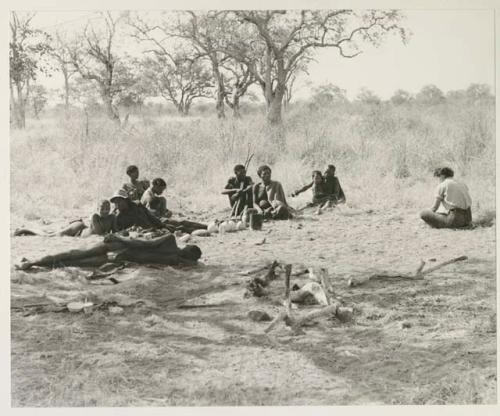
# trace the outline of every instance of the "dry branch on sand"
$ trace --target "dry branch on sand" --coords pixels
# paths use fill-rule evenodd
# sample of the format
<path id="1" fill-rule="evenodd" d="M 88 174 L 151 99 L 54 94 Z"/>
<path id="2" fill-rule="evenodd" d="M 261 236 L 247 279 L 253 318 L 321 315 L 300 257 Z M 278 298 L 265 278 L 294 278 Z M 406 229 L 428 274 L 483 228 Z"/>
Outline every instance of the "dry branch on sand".
<path id="1" fill-rule="evenodd" d="M 278 261 L 275 260 L 271 265 L 267 266 L 267 273 L 263 277 L 257 276 L 254 277 L 248 282 L 246 287 L 247 289 L 244 295 L 245 298 L 252 296 L 260 297 L 266 294 L 266 290 L 264 288 L 269 285 L 269 283 L 277 278 L 276 269 L 279 265 Z"/>
<path id="2" fill-rule="evenodd" d="M 421 260 L 421 262 L 414 274 L 390 273 L 386 272 L 378 273 L 365 277 L 359 278 L 353 278 L 349 279 L 348 284 L 349 287 L 358 286 L 363 284 L 369 281 L 380 280 L 378 281 L 391 280 L 423 280 L 425 275 L 437 270 L 450 264 L 469 259 L 467 256 L 462 256 L 445 261 L 427 269 L 428 270 L 423 270 L 425 266 L 425 261 Z"/>
<path id="3" fill-rule="evenodd" d="M 292 331 L 296 336 L 304 333 L 301 327 L 312 320 L 322 317 L 334 316 L 342 320 L 347 320 L 351 319 L 353 311 L 351 308 L 342 307 L 340 303 L 333 301 L 327 294 L 328 305 L 322 308 L 311 311 L 300 316 L 293 316 L 291 309 L 290 276 L 291 276 L 292 265 L 288 263 L 285 267 L 285 297 L 284 308 L 273 320 L 263 332 L 268 333 L 273 329 L 283 320 L 286 325 L 291 327 Z M 322 282 L 323 290 L 328 294 L 328 290 Z"/>

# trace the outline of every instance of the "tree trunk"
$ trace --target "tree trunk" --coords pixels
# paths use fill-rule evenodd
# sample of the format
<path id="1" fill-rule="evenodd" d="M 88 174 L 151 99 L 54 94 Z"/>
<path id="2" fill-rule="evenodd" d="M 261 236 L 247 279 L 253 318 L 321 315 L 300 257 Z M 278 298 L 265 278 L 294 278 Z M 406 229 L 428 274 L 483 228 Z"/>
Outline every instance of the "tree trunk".
<path id="1" fill-rule="evenodd" d="M 232 105 L 233 114 L 234 118 L 241 118 L 240 107 L 240 98 L 238 94 L 235 94 Z"/>
<path id="2" fill-rule="evenodd" d="M 16 87 L 17 99 L 14 100 L 15 115 L 16 127 L 23 129 L 26 127 L 26 122 L 25 109 L 26 101 L 23 95 L 23 89 L 21 84 L 17 82 Z M 28 91 L 26 97 L 26 99 L 28 95 Z"/>
<path id="3" fill-rule="evenodd" d="M 214 58 L 212 58 L 212 68 L 216 85 L 216 111 L 218 118 L 225 118 L 225 105 L 224 107 L 225 91 L 224 80 L 222 75 L 219 70 L 217 60 Z"/>
<path id="4" fill-rule="evenodd" d="M 64 99 L 65 105 L 65 109 L 68 110 L 69 106 L 69 96 L 70 92 L 69 79 L 68 73 L 66 69 L 63 69 L 64 83 L 64 95 L 65 93 Z"/>
<path id="5" fill-rule="evenodd" d="M 106 112 L 109 118 L 114 121 L 119 122 L 120 122 L 120 118 L 114 106 L 113 105 L 112 98 L 107 95 L 103 97 L 103 99 L 104 103 Z"/>
<path id="6" fill-rule="evenodd" d="M 283 85 L 277 85 L 275 92 L 268 108 L 267 115 L 267 120 L 269 124 L 274 125 L 278 125 L 282 123 L 282 106 L 283 98 L 285 90 Z"/>

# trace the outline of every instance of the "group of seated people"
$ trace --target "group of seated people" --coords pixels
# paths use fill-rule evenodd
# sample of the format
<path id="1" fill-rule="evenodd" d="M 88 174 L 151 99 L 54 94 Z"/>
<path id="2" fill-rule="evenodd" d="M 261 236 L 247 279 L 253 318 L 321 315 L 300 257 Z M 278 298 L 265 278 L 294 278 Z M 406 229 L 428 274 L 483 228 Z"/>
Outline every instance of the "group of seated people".
<path id="1" fill-rule="evenodd" d="M 251 177 L 247 176 L 245 166 L 239 164 L 234 167 L 234 176 L 229 178 L 222 194 L 228 195 L 230 205 L 232 209 L 231 217 L 238 217 L 246 209 L 254 208 L 261 212 L 266 219 L 289 219 L 293 217 L 294 209 L 288 205 L 282 183 L 271 179 L 272 171 L 268 165 L 262 165 L 257 170 L 257 174 L 262 181 L 254 184 Z M 306 206 L 333 206 L 346 201 L 345 195 L 338 179 L 335 175 L 335 166 L 329 164 L 324 174 L 317 170 L 313 171 L 312 182 L 292 193 L 292 198 L 312 187 L 312 202 Z"/>
<path id="2" fill-rule="evenodd" d="M 25 229 L 17 229 L 13 235 L 35 235 L 85 237 L 91 235 L 104 235 L 110 233 L 125 231 L 132 227 L 138 227 L 145 230 L 150 229 L 165 229 L 171 232 L 178 230 L 189 233 L 197 229 L 206 229 L 207 225 L 189 221 L 175 221 L 171 219 L 172 213 L 167 207 L 166 198 L 162 195 L 166 188 L 166 182 L 161 178 L 154 179 L 151 183 L 147 180 L 139 180 L 139 170 L 137 166 L 132 165 L 127 168 L 126 172 L 131 180 L 124 184 L 109 200 L 105 199 L 98 204 L 97 212 L 92 215 L 88 224 L 81 219 L 73 221 L 61 231 L 49 233 L 40 233 Z M 111 210 L 111 202 L 114 206 L 114 211 Z"/>
<path id="3" fill-rule="evenodd" d="M 72 250 L 32 261 L 23 259 L 18 267 L 25 270 L 35 266 L 90 266 L 97 267 L 109 261 L 133 261 L 141 263 L 148 262 L 172 265 L 193 264 L 201 257 L 200 247 L 188 245 L 184 249 L 177 248 L 174 231 L 191 232 L 197 229 L 207 229 L 206 225 L 189 221 L 171 221 L 172 212 L 168 210 L 166 198 L 162 195 L 166 188 L 166 182 L 158 177 L 151 182 L 139 179 L 139 169 L 135 166 L 128 166 L 127 171 L 130 180 L 108 200 L 102 200 L 96 213 L 92 215 L 88 226 L 81 220 L 74 221 L 62 231 L 45 235 L 85 236 L 94 234 L 106 236 L 103 241 L 88 249 L 80 250 Z M 295 210 L 288 205 L 281 183 L 271 179 L 272 169 L 266 165 L 261 166 L 256 170 L 261 182 L 254 184 L 243 165 L 235 165 L 234 170 L 235 176 L 229 179 L 222 193 L 228 195 L 233 216 L 241 216 L 246 209 L 255 208 L 267 219 L 291 219 Z M 472 201 L 466 185 L 455 180 L 453 170 L 447 167 L 435 169 L 434 175 L 439 181 L 433 206 L 429 209 L 421 212 L 421 219 L 434 228 L 466 228 L 472 224 L 471 205 Z M 306 206 L 332 206 L 345 202 L 346 198 L 339 181 L 335 174 L 335 166 L 329 165 L 324 174 L 317 170 L 313 171 L 311 182 L 291 194 L 292 198 L 308 189 L 312 189 L 312 202 Z M 150 234 L 148 238 L 127 238 L 126 231 L 132 227 L 137 227 Z M 24 229 L 16 230 L 15 235 L 32 235 L 37 233 Z M 112 213 L 110 201 L 116 207 Z M 161 229 L 170 231 L 165 234 Z"/>

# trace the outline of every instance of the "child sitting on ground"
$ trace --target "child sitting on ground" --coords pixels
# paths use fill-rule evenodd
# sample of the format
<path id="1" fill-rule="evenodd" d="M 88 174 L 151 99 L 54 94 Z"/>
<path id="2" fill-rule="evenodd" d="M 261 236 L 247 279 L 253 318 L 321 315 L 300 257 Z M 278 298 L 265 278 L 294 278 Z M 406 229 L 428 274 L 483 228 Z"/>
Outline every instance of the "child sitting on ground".
<path id="1" fill-rule="evenodd" d="M 149 211 L 155 215 L 160 218 L 169 218 L 172 216 L 172 212 L 167 209 L 167 205 L 166 198 L 160 195 L 166 190 L 166 182 L 161 178 L 155 178 L 152 182 L 151 186 L 145 191 L 141 199 L 141 204 L 145 206 Z"/>
<path id="2" fill-rule="evenodd" d="M 311 188 L 312 188 L 312 193 L 313 195 L 312 202 L 305 207 L 311 207 L 325 204 L 333 198 L 326 192 L 326 188 L 324 178 L 321 172 L 315 169 L 312 173 L 312 182 L 296 191 L 291 194 L 292 197 L 295 197 L 301 193 Z"/>
<path id="3" fill-rule="evenodd" d="M 115 231 L 115 216 L 109 212 L 112 210 L 109 200 L 103 200 L 99 203 L 97 211 L 99 212 L 94 213 L 90 219 L 89 226 L 86 225 L 82 219 L 72 221 L 69 226 L 60 231 L 47 233 L 43 232 L 37 232 L 27 229 L 18 229 L 14 232 L 14 236 L 34 235 L 38 235 L 50 237 L 59 236 L 66 236 L 75 237 L 79 236 L 83 237 L 87 237 L 91 235 L 103 235 Z"/>

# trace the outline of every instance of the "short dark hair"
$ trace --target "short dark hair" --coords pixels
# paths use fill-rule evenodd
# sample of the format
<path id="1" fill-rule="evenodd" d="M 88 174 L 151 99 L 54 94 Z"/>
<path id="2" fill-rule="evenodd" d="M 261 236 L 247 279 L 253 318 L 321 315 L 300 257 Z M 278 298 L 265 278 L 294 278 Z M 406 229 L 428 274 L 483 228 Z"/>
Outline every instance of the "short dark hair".
<path id="1" fill-rule="evenodd" d="M 166 187 L 166 182 L 161 178 L 154 178 L 152 182 L 153 186 L 157 186 Z"/>
<path id="2" fill-rule="evenodd" d="M 335 172 L 336 170 L 336 169 L 335 165 L 331 164 L 330 164 L 327 166 L 327 170 L 331 170 Z"/>
<path id="3" fill-rule="evenodd" d="M 127 167 L 126 172 L 128 176 L 131 172 L 138 171 L 138 167 L 135 165 L 131 165 Z"/>
<path id="4" fill-rule="evenodd" d="M 196 261 L 200 258 L 202 253 L 200 248 L 198 246 L 194 245 L 186 245 L 185 247 L 181 249 L 181 256 L 185 258 L 187 258 L 191 260 Z"/>
<path id="5" fill-rule="evenodd" d="M 313 177 L 318 176 L 323 177 L 323 175 L 321 171 L 317 170 L 313 170 L 312 173 L 312 178 L 315 178 Z"/>
<path id="6" fill-rule="evenodd" d="M 268 171 L 272 172 L 271 168 L 267 165 L 262 165 L 257 169 L 257 173 L 260 178 L 262 174 L 265 170 L 270 170 Z"/>
<path id="7" fill-rule="evenodd" d="M 446 178 L 450 178 L 454 176 L 454 172 L 451 168 L 447 167 L 444 167 L 440 168 L 436 168 L 434 171 L 434 176 L 437 177 L 443 176 Z"/>
<path id="8" fill-rule="evenodd" d="M 236 171 L 246 170 L 245 166 L 241 164 L 236 164 L 238 165 L 235 165 L 233 169 L 234 173 L 238 172 Z"/>

